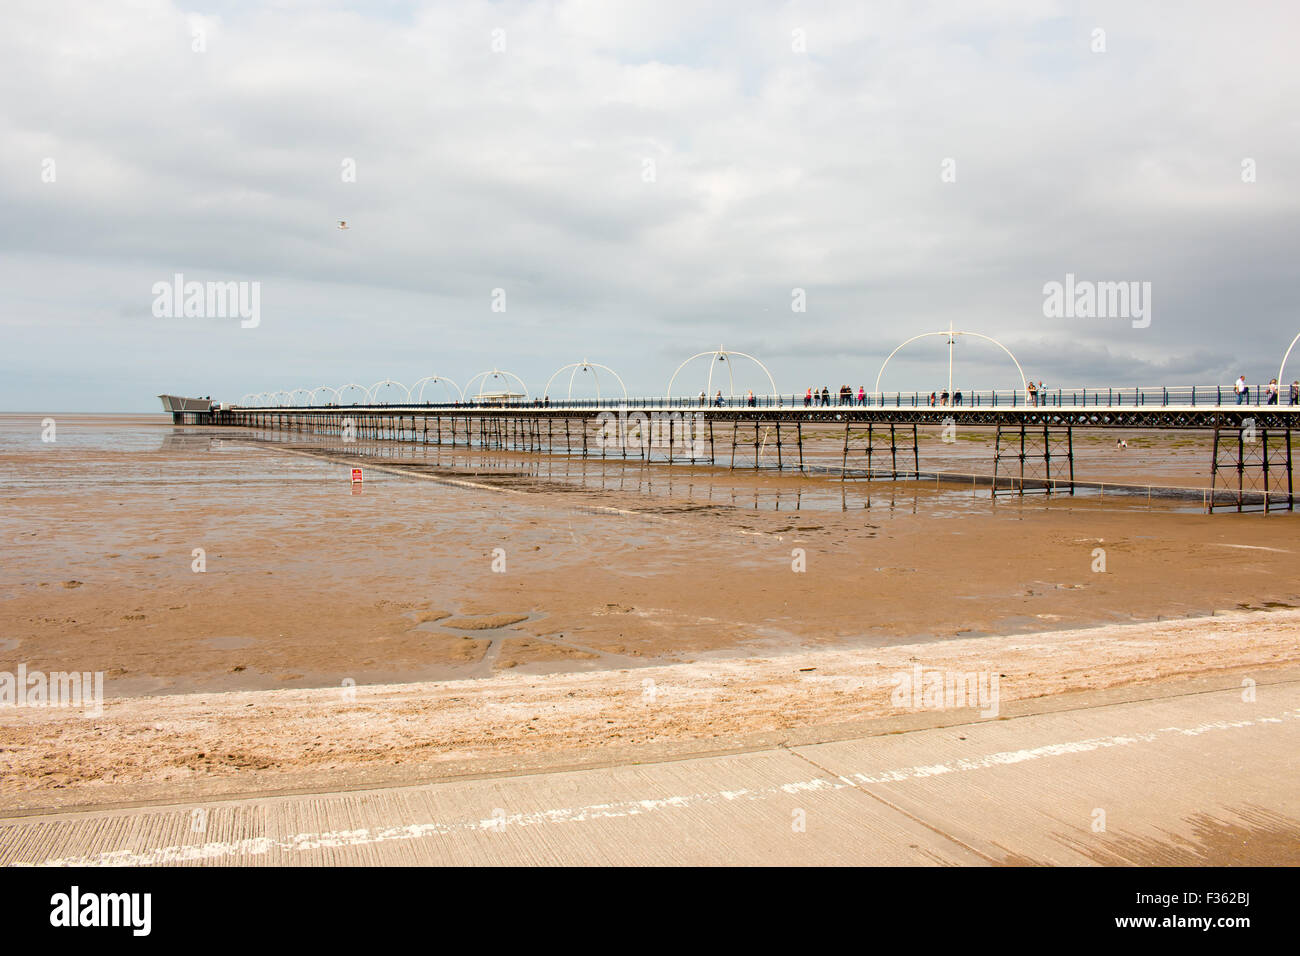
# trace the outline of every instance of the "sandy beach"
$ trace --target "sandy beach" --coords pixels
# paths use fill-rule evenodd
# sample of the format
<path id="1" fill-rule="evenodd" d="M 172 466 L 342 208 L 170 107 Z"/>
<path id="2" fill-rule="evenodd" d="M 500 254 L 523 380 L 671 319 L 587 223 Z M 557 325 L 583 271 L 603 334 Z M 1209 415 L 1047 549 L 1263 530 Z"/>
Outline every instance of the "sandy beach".
<path id="1" fill-rule="evenodd" d="M 1293 674 L 1300 649 L 1300 611 L 1227 613 L 1210 618 L 848 650 L 799 651 L 765 656 L 721 656 L 680 664 L 578 673 L 498 673 L 488 678 L 300 690 L 242 691 L 126 698 L 109 701 L 99 718 L 68 710 L 20 708 L 5 715 L 0 808 L 6 811 L 171 799 L 203 799 L 232 794 L 386 785 L 498 772 L 589 765 L 769 745 L 781 739 L 834 739 L 844 726 L 860 733 L 890 718 L 937 716 L 922 704 L 898 707 L 899 676 L 923 670 L 998 675 L 998 706 L 952 708 L 939 715 L 952 723 L 1007 715 L 1018 701 L 1114 688 L 1160 689 L 1206 678 L 1252 686 Z"/>
<path id="2" fill-rule="evenodd" d="M 997 670 L 1003 701 L 1240 671 L 1253 679 L 1297 660 L 1300 598 L 1293 516 L 1199 514 L 1135 497 L 997 498 L 963 488 L 904 482 L 843 483 L 824 478 L 572 461 L 521 464 L 507 456 L 385 445 L 339 450 L 160 425 L 154 419 L 70 420 L 56 446 L 40 445 L 32 420 L 9 417 L 0 451 L 4 574 L 0 669 L 103 671 L 107 704 L 99 719 L 53 709 L 8 709 L 0 735 L 3 797 L 10 808 L 144 798 L 179 786 L 206 790 L 275 789 L 349 777 L 463 772 L 523 758 L 573 761 L 583 750 L 668 743 L 697 747 L 767 733 L 892 716 L 890 676 L 915 664 L 957 672 Z M 355 461 L 367 468 L 363 487 L 353 489 L 347 473 Z"/>

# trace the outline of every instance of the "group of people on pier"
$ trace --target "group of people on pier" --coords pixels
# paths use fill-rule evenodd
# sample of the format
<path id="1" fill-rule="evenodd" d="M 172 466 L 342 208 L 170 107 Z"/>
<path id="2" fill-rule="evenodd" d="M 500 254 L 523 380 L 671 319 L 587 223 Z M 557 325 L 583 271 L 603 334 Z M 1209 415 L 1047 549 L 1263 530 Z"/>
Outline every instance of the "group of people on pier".
<path id="1" fill-rule="evenodd" d="M 803 406 L 808 407 L 837 406 L 864 406 L 868 404 L 868 394 L 861 384 L 854 393 L 852 386 L 847 384 L 839 387 L 837 395 L 833 395 L 827 385 L 820 388 L 808 387 L 803 398 Z M 1280 386 L 1275 377 L 1260 391 L 1256 390 L 1255 402 L 1251 403 L 1251 388 L 1247 383 L 1245 375 L 1240 375 L 1232 387 L 1238 404 L 1257 404 L 1278 405 L 1284 386 Z M 964 406 L 963 391 L 946 389 L 928 394 L 928 403 L 930 407 Z M 1025 404 L 1032 407 L 1048 404 L 1047 388 L 1042 380 L 1037 381 L 1029 380 L 1024 387 Z M 699 406 L 710 404 L 720 407 L 730 403 L 719 389 L 711 402 L 703 389 L 699 394 Z M 1300 405 L 1300 379 L 1290 383 L 1288 396 L 1290 405 Z M 751 407 L 756 405 L 756 397 L 752 390 L 745 395 L 744 403 Z"/>
<path id="2" fill-rule="evenodd" d="M 804 407 L 839 405 L 866 405 L 866 399 L 865 386 L 859 386 L 856 395 L 856 403 L 853 388 L 849 385 L 841 385 L 838 391 L 838 400 L 833 402 L 829 389 L 826 385 L 819 391 L 814 387 L 808 387 L 804 397 Z"/>
<path id="3" fill-rule="evenodd" d="M 1236 401 L 1238 405 L 1250 403 L 1250 387 L 1247 383 L 1246 376 L 1242 373 L 1234 384 L 1234 391 L 1236 395 Z M 1273 378 L 1265 387 L 1263 395 L 1263 404 L 1270 405 L 1278 405 L 1281 388 L 1277 378 Z M 1292 382 L 1289 388 L 1289 405 L 1300 405 L 1300 379 Z"/>

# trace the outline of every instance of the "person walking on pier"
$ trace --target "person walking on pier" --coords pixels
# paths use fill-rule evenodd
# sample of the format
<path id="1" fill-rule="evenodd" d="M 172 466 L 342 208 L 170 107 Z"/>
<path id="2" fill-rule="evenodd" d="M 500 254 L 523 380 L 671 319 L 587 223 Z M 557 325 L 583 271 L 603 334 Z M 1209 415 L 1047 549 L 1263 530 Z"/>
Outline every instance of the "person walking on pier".
<path id="1" fill-rule="evenodd" d="M 1031 380 L 1027 383 L 1026 392 L 1027 403 L 1031 406 L 1037 406 L 1038 400 L 1037 385 Z"/>
<path id="2" fill-rule="evenodd" d="M 805 395 L 804 400 L 804 406 L 807 407 L 811 406 L 812 402 L 812 389 L 813 388 L 809 387 Z"/>
<path id="3" fill-rule="evenodd" d="M 824 385 L 821 393 L 823 406 L 830 406 L 830 396 L 828 386 Z"/>
<path id="4" fill-rule="evenodd" d="M 1290 405 L 1300 405 L 1300 379 L 1292 383 L 1290 387 Z"/>
<path id="5" fill-rule="evenodd" d="M 954 394 L 954 406 L 962 406 L 963 402 L 963 395 L 960 390 L 956 390 Z"/>
<path id="6" fill-rule="evenodd" d="M 1237 396 L 1237 404 L 1240 405 L 1246 403 L 1249 391 L 1245 375 L 1244 374 L 1239 376 L 1234 386 L 1234 390 Z"/>
<path id="7" fill-rule="evenodd" d="M 860 385 L 858 392 L 857 400 L 859 406 L 865 405 L 865 385 Z"/>
<path id="8" fill-rule="evenodd" d="M 1279 385 L 1277 379 L 1273 378 L 1266 387 L 1267 405 L 1274 405 L 1278 404 L 1279 390 Z"/>

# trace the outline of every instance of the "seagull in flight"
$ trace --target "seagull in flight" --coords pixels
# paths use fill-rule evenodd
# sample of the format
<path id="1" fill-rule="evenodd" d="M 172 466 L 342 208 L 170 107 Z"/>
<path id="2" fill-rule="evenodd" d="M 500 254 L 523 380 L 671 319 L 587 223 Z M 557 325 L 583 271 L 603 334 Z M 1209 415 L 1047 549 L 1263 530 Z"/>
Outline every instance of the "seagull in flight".
<path id="1" fill-rule="evenodd" d="M 346 230 L 350 228 L 345 220 L 339 220 L 337 228 L 341 230 Z"/>

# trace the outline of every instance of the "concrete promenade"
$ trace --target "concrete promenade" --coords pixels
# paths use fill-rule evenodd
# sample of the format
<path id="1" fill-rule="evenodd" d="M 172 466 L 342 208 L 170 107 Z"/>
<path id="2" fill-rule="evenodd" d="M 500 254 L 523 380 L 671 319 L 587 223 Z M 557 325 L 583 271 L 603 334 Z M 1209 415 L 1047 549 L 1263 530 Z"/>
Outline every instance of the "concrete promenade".
<path id="1" fill-rule="evenodd" d="M 642 764 L 627 760 L 597 769 L 460 779 L 366 791 L 250 797 L 218 802 L 29 816 L 0 820 L 0 863 L 7 865 L 603 865 L 703 865 L 1300 864 L 1300 677 L 1293 670 L 1255 688 L 1255 701 L 1236 684 L 1190 684 L 1147 697 L 1150 689 L 1081 697 L 1067 705 L 1036 700 L 993 719 L 837 740 Z"/>

